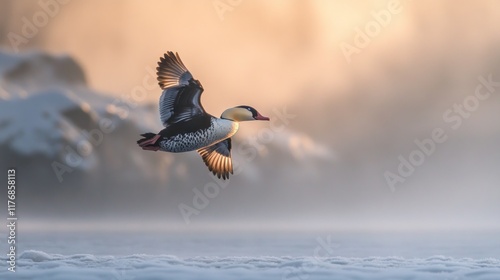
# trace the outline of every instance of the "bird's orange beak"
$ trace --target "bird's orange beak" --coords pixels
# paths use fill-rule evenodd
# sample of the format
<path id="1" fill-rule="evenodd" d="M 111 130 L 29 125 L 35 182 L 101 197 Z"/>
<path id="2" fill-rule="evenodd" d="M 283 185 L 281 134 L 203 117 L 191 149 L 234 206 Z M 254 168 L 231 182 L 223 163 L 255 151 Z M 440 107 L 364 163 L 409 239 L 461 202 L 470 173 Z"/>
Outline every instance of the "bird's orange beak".
<path id="1" fill-rule="evenodd" d="M 257 111 L 257 116 L 253 119 L 257 120 L 261 120 L 268 121 L 270 120 L 270 118 L 263 116 L 259 113 Z"/>

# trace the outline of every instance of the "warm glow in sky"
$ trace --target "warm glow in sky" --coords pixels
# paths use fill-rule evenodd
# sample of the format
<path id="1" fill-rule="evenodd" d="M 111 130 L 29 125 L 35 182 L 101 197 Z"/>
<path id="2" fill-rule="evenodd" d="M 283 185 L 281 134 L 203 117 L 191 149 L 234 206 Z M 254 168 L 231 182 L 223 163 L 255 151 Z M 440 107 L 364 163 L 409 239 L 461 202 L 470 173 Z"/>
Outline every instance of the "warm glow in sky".
<path id="1" fill-rule="evenodd" d="M 285 109 L 296 117 L 282 134 L 276 135 L 272 146 L 259 151 L 259 163 L 278 170 L 262 176 L 263 185 L 237 191 L 209 218 L 226 215 L 231 204 L 246 205 L 240 213 L 266 217 L 271 211 L 276 218 L 293 212 L 308 220 L 313 216 L 322 222 L 332 217 L 352 222 L 351 217 L 397 220 L 413 224 L 430 218 L 457 224 L 498 219 L 498 178 L 489 170 L 498 167 L 498 128 L 492 120 L 498 119 L 500 99 L 490 98 L 456 131 L 443 121 L 443 113 L 473 93 L 481 76 L 500 80 L 500 32 L 500 0 L 466 1 L 445 0 L 309 1 L 228 0 L 182 1 L 151 0 L 82 1 L 73 0 L 60 7 L 60 11 L 26 43 L 17 46 L 21 52 L 39 50 L 53 54 L 67 54 L 83 67 L 90 89 L 116 98 L 128 94 L 147 79 L 153 81 L 157 60 L 167 51 L 176 51 L 197 80 L 204 86 L 203 103 L 207 112 L 218 115 L 228 107 L 245 104 L 253 106 L 265 115 L 275 115 L 275 109 Z M 445 129 L 450 138 L 394 195 L 388 190 L 383 173 L 397 168 L 399 155 L 407 157 L 415 146 L 415 139 L 425 139 L 437 126 Z M 23 17 L 30 19 L 41 9 L 37 1 L 26 0 L 16 1 L 0 0 L 0 45 L 7 52 L 13 52 L 13 47 L 6 34 L 23 32 Z M 287 196 L 282 202 L 288 204 L 278 209 L 270 198 L 267 207 L 256 209 L 251 199 L 263 197 L 262 192 L 279 201 L 285 192 Z M 148 101 L 156 105 L 161 89 L 155 85 L 147 87 Z M 150 127 L 161 128 L 155 106 L 150 107 L 154 119 L 140 120 Z M 247 124 L 239 136 L 253 135 L 261 127 L 257 124 Z M 176 172 L 184 176 L 192 170 L 189 163 L 175 167 Z M 249 182 L 258 171 L 256 167 L 245 173 Z M 180 157 L 165 163 L 165 170 L 177 164 Z M 173 189 L 188 198 L 191 189 Z M 116 108 L 106 103 L 108 112 L 115 112 Z M 295 208 L 299 201 L 304 209 Z"/>
<path id="2" fill-rule="evenodd" d="M 158 57 L 168 50 L 178 51 L 188 67 L 203 84 L 210 97 L 204 96 L 206 104 L 220 111 L 227 105 L 218 106 L 222 97 L 229 103 L 244 103 L 247 95 L 261 95 L 266 97 L 266 103 L 276 104 L 284 100 L 294 100 L 300 98 L 304 90 L 317 92 L 329 90 L 331 94 L 338 94 L 351 86 L 352 75 L 376 77 L 380 57 L 388 54 L 395 63 L 405 63 L 413 54 L 411 48 L 418 44 L 435 52 L 451 33 L 460 32 L 460 36 L 476 36 L 478 40 L 468 40 L 482 46 L 480 35 L 466 29 L 474 29 L 481 25 L 477 20 L 481 18 L 484 23 L 499 22 L 492 1 L 484 1 L 474 6 L 476 13 L 471 13 L 469 5 L 452 1 L 434 2 L 386 1 L 230 1 L 220 1 L 149 1 L 147 5 L 136 1 L 104 1 L 96 8 L 95 3 L 86 1 L 74 1 L 64 6 L 65 12 L 58 15 L 39 34 L 39 47 L 55 53 L 68 53 L 76 57 L 84 66 L 90 82 L 96 89 L 114 94 L 128 92 L 143 79 L 146 67 L 155 68 Z M 359 31 L 373 30 L 368 43 L 347 59 L 341 45 L 346 43 L 354 47 Z M 19 22 L 12 19 L 11 25 L 13 30 L 20 29 Z M 158 92 L 150 93 L 150 100 L 155 102 Z M 380 82 L 383 77 L 378 77 L 374 83 Z M 397 14 L 392 13 L 390 9 L 397 9 Z M 379 14 L 379 22 L 373 14 Z M 28 49 L 29 45 L 21 47 Z M 416 42 L 419 35 L 421 40 Z"/>

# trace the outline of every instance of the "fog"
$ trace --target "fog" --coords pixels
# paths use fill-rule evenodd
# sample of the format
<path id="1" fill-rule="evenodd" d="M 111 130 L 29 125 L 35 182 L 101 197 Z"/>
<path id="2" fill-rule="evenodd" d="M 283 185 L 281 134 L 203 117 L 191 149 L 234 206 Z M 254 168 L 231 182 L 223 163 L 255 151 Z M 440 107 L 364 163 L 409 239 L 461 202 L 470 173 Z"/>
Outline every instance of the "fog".
<path id="1" fill-rule="evenodd" d="M 496 1 L 303 1 L 86 1 L 52 2 L 46 24 L 35 27 L 36 32 L 26 37 L 26 19 L 33 24 L 46 7 L 35 1 L 0 0 L 0 31 L 1 57 L 0 104 L 4 112 L 0 124 L 1 168 L 15 167 L 19 170 L 20 212 L 33 227 L 41 227 L 48 221 L 61 227 L 89 226 L 114 221 L 124 227 L 154 226 L 245 228 L 263 227 L 318 228 L 497 228 L 500 217 L 500 149 L 500 129 L 496 121 L 500 116 L 500 3 Z M 211 177 L 196 153 L 174 154 L 144 152 L 134 145 L 140 133 L 162 129 L 156 108 L 160 89 L 143 85 L 160 56 L 168 50 L 178 52 L 187 67 L 205 89 L 202 100 L 206 111 L 217 116 L 226 108 L 246 103 L 275 119 L 274 124 L 244 123 L 234 142 L 233 158 L 245 167 L 225 185 Z M 55 151 L 46 153 L 39 140 L 27 155 L 13 142 L 19 135 L 12 126 L 22 125 L 7 117 L 26 115 L 21 110 L 28 110 L 47 91 L 75 102 L 77 109 L 45 106 L 62 112 L 52 131 L 62 130 L 59 118 L 76 127 L 73 136 L 61 131 L 61 145 L 48 146 Z M 58 180 L 51 163 L 65 161 L 65 144 L 75 148 L 79 130 L 93 130 L 104 117 L 117 118 L 117 129 L 105 136 L 102 145 L 95 145 L 83 164 Z M 139 86 L 145 88 L 146 95 L 123 116 L 112 110 L 114 101 L 133 95 Z M 200 210 L 193 203 L 194 196 L 210 183 L 217 183 L 219 192 Z M 187 223 L 181 203 L 200 212 L 192 215 Z"/>

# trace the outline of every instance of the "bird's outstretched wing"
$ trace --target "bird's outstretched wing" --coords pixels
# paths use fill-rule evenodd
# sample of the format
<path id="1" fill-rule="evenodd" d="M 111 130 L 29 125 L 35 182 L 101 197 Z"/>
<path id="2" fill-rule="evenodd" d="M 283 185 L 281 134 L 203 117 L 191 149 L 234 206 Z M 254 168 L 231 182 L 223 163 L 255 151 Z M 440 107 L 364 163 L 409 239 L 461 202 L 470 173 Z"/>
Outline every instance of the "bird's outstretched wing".
<path id="1" fill-rule="evenodd" d="M 178 54 L 169 51 L 160 58 L 157 69 L 157 79 L 161 88 L 163 89 L 159 104 L 161 122 L 166 128 L 171 124 L 191 120 L 194 116 L 206 114 L 205 110 L 201 104 L 201 96 L 203 88 L 200 82 L 194 79 L 181 60 Z"/>
<path id="2" fill-rule="evenodd" d="M 225 140 L 210 146 L 199 149 L 198 152 L 207 166 L 210 171 L 219 178 L 225 179 L 229 179 L 229 174 L 233 174 L 233 168 L 231 156 L 231 137 Z"/>

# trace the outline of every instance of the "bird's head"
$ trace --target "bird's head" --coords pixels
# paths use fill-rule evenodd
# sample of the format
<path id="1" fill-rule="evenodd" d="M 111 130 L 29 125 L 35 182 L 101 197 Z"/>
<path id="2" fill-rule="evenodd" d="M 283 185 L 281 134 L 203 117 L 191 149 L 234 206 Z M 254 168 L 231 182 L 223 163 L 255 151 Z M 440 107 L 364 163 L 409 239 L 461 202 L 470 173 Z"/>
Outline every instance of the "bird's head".
<path id="1" fill-rule="evenodd" d="M 253 108 L 249 106 L 246 106 L 242 105 L 244 106 L 239 106 L 232 108 L 226 110 L 222 113 L 221 118 L 227 119 L 239 122 L 243 121 L 262 120 L 268 121 L 271 120 L 267 117 L 262 116 L 258 111 Z"/>

